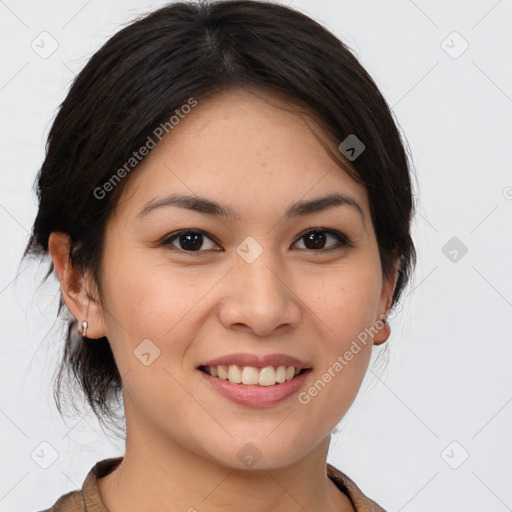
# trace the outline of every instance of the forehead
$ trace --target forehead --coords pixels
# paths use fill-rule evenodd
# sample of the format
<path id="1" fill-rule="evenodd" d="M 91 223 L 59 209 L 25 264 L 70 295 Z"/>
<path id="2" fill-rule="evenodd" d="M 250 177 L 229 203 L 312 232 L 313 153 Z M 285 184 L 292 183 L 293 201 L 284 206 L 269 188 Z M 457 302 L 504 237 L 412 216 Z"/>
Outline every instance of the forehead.
<path id="1" fill-rule="evenodd" d="M 357 199 L 363 209 L 368 209 L 366 189 L 351 178 L 326 150 L 326 146 L 342 160 L 335 141 L 331 140 L 311 117 L 282 97 L 259 89 L 231 89 L 202 100 L 187 114 L 180 116 L 179 121 L 134 170 L 123 192 L 123 208 L 134 210 L 147 201 L 176 192 L 199 195 L 230 206 L 238 212 L 257 213 L 259 209 L 321 195 L 334 192 L 343 192 Z"/>

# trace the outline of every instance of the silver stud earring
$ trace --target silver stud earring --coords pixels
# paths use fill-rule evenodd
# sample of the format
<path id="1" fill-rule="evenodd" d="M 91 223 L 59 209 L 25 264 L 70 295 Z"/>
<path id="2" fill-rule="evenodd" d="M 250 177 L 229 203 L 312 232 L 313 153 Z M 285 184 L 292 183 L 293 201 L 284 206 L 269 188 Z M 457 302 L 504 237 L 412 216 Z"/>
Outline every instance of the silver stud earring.
<path id="1" fill-rule="evenodd" d="M 81 324 L 81 334 L 83 337 L 87 337 L 86 336 L 88 326 L 88 322 L 87 321 L 83 321 Z"/>

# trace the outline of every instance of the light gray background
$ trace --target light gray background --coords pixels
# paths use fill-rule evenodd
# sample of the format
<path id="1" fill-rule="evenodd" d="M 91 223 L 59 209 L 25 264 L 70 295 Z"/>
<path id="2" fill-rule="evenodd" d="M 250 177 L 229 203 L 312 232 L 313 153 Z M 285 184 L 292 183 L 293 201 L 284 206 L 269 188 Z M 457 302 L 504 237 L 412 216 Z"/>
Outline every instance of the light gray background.
<path id="1" fill-rule="evenodd" d="M 419 254 L 417 271 L 398 314 L 392 319 L 388 366 L 373 365 L 357 399 L 333 439 L 328 461 L 347 473 L 369 495 L 389 511 L 512 511 L 512 356 L 512 171 L 512 43 L 512 1 L 340 0 L 296 0 L 290 3 L 329 27 L 351 47 L 381 88 L 407 137 L 415 161 L 419 209 L 412 229 Z M 18 265 L 37 208 L 32 185 L 44 155 L 45 136 L 73 78 L 89 58 L 123 23 L 165 2 L 96 0 L 45 1 L 0 0 L 0 107 L 2 114 L 0 182 L 0 338 L 2 342 L 0 412 L 0 511 L 27 512 L 48 507 L 63 493 L 79 488 L 92 465 L 100 459 L 124 454 L 124 443 L 106 436 L 90 416 L 62 421 L 53 403 L 51 378 L 60 355 L 62 323 L 55 323 L 58 287 L 55 278 L 36 291 L 47 265 Z M 458 245 L 442 250 L 454 236 Z M 59 47 L 48 56 L 53 43 Z"/>

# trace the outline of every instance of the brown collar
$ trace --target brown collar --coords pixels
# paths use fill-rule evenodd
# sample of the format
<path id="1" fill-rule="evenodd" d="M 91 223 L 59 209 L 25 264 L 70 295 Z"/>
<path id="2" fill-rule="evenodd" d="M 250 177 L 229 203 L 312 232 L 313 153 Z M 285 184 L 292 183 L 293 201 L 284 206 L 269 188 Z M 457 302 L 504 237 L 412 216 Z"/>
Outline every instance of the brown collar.
<path id="1" fill-rule="evenodd" d="M 123 457 L 105 459 L 96 463 L 90 471 L 85 479 L 82 489 L 82 496 L 84 504 L 84 508 L 86 512 L 108 512 L 108 511 L 100 496 L 97 483 L 97 480 L 107 475 L 117 468 L 123 459 Z M 333 466 L 327 463 L 327 475 L 336 485 L 340 490 L 348 496 L 357 512 L 387 512 L 372 500 L 365 496 L 359 488 L 350 478 Z"/>

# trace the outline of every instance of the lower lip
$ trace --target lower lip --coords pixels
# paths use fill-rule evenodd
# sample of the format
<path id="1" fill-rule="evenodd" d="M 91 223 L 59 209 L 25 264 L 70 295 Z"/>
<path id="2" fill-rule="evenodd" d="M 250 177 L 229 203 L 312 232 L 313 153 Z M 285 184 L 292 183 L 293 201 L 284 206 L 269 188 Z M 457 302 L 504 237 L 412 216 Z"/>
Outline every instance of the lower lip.
<path id="1" fill-rule="evenodd" d="M 289 381 L 270 386 L 248 385 L 232 383 L 226 380 L 211 376 L 200 370 L 197 370 L 213 387 L 217 391 L 222 395 L 240 405 L 251 407 L 262 407 L 275 405 L 288 399 L 298 391 L 311 372 L 311 368 Z"/>

